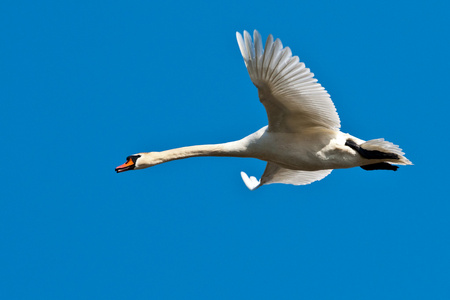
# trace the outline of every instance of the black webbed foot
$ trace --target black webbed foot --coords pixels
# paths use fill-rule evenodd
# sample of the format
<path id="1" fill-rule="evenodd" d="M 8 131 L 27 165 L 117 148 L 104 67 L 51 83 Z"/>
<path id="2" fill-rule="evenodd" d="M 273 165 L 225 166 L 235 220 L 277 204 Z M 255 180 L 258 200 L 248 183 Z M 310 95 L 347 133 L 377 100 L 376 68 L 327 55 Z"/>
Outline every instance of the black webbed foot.
<path id="1" fill-rule="evenodd" d="M 376 150 L 367 150 L 363 148 L 351 139 L 348 139 L 345 144 L 347 146 L 358 152 L 361 156 L 367 159 L 399 159 L 398 155 L 394 153 L 387 153 Z"/>
<path id="2" fill-rule="evenodd" d="M 388 164 L 390 163 L 380 162 L 382 163 L 378 163 L 361 166 L 361 168 L 368 171 L 375 170 L 387 170 L 398 171 L 396 170 L 400 167 L 394 165 Z"/>

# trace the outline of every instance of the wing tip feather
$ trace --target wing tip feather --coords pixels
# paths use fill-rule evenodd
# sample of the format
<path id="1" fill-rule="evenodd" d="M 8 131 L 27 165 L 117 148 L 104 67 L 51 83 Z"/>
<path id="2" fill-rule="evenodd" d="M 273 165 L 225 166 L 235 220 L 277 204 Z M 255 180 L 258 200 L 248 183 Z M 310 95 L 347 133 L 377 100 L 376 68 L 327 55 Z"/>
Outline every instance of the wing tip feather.
<path id="1" fill-rule="evenodd" d="M 260 181 L 258 180 L 253 176 L 249 177 L 245 172 L 241 172 L 241 177 L 245 184 L 249 190 L 254 190 L 260 186 Z"/>

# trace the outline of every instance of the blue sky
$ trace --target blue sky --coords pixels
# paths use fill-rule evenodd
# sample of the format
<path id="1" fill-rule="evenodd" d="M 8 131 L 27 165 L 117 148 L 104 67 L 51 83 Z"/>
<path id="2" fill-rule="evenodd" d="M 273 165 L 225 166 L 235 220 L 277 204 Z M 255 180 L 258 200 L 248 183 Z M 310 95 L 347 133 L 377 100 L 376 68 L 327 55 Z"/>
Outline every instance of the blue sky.
<path id="1" fill-rule="evenodd" d="M 0 6 L 0 71 L 2 107 L 0 115 L 3 167 L 1 176 L 0 227 L 0 298 L 5 299 L 437 299 L 450 299 L 450 202 L 448 195 L 448 109 L 450 6 L 442 1 L 319 1 L 224 1 L 217 3 L 174 1 L 4 1 Z M 167 163 L 147 170 L 117 174 L 113 171 L 128 155 L 143 151 L 156 151 L 195 144 L 224 142 L 239 139 L 266 125 L 266 115 L 249 78 L 235 39 L 235 31 L 259 29 L 264 39 L 271 33 L 303 60 L 330 93 L 341 118 L 342 130 L 363 139 L 384 138 L 400 145 L 415 165 L 400 168 L 398 172 L 367 172 L 361 169 L 337 170 L 323 180 L 307 186 L 272 185 L 250 192 L 241 181 L 239 171 L 260 176 L 266 163 L 251 159 L 229 158 L 196 158 Z"/>

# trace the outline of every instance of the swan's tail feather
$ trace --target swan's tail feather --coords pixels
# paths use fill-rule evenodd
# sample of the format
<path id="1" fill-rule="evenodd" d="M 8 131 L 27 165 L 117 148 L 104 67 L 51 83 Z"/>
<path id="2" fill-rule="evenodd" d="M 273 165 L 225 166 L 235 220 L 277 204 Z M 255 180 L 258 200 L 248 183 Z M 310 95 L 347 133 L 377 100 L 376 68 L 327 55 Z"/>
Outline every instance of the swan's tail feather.
<path id="1" fill-rule="evenodd" d="M 386 141 L 382 138 L 378 139 L 370 140 L 361 144 L 360 147 L 365 150 L 374 151 L 379 151 L 385 153 L 391 153 L 397 156 L 398 158 L 394 160 L 389 160 L 389 163 L 401 165 L 412 165 L 412 162 L 405 157 L 404 154 L 405 154 L 399 146 L 387 141 Z"/>

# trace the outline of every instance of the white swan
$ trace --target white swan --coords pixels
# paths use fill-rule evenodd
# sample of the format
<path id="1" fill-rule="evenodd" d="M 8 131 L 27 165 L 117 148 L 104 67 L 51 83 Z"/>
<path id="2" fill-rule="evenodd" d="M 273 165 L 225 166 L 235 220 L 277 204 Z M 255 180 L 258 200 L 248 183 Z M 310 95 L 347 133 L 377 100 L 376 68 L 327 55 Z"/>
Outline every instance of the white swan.
<path id="1" fill-rule="evenodd" d="M 124 171 L 142 169 L 173 160 L 201 156 L 255 157 L 268 163 L 260 181 L 241 172 L 242 180 L 251 191 L 265 184 L 278 183 L 303 185 L 323 179 L 334 169 L 348 168 L 360 166 L 366 170 L 397 170 L 396 165 L 408 165 L 412 164 L 404 155 L 399 147 L 382 139 L 364 141 L 340 131 L 340 120 L 328 93 L 317 81 L 297 56 L 292 56 L 291 50 L 287 47 L 283 48 L 281 41 L 269 35 L 263 50 L 261 35 L 255 29 L 253 37 L 254 45 L 249 33 L 244 30 L 244 38 L 240 33 L 236 33 L 239 46 L 252 82 L 257 87 L 260 100 L 265 107 L 269 125 L 240 140 L 221 144 L 185 147 L 159 152 L 140 153 L 127 157 L 127 162 L 115 169 L 118 173 Z"/>

